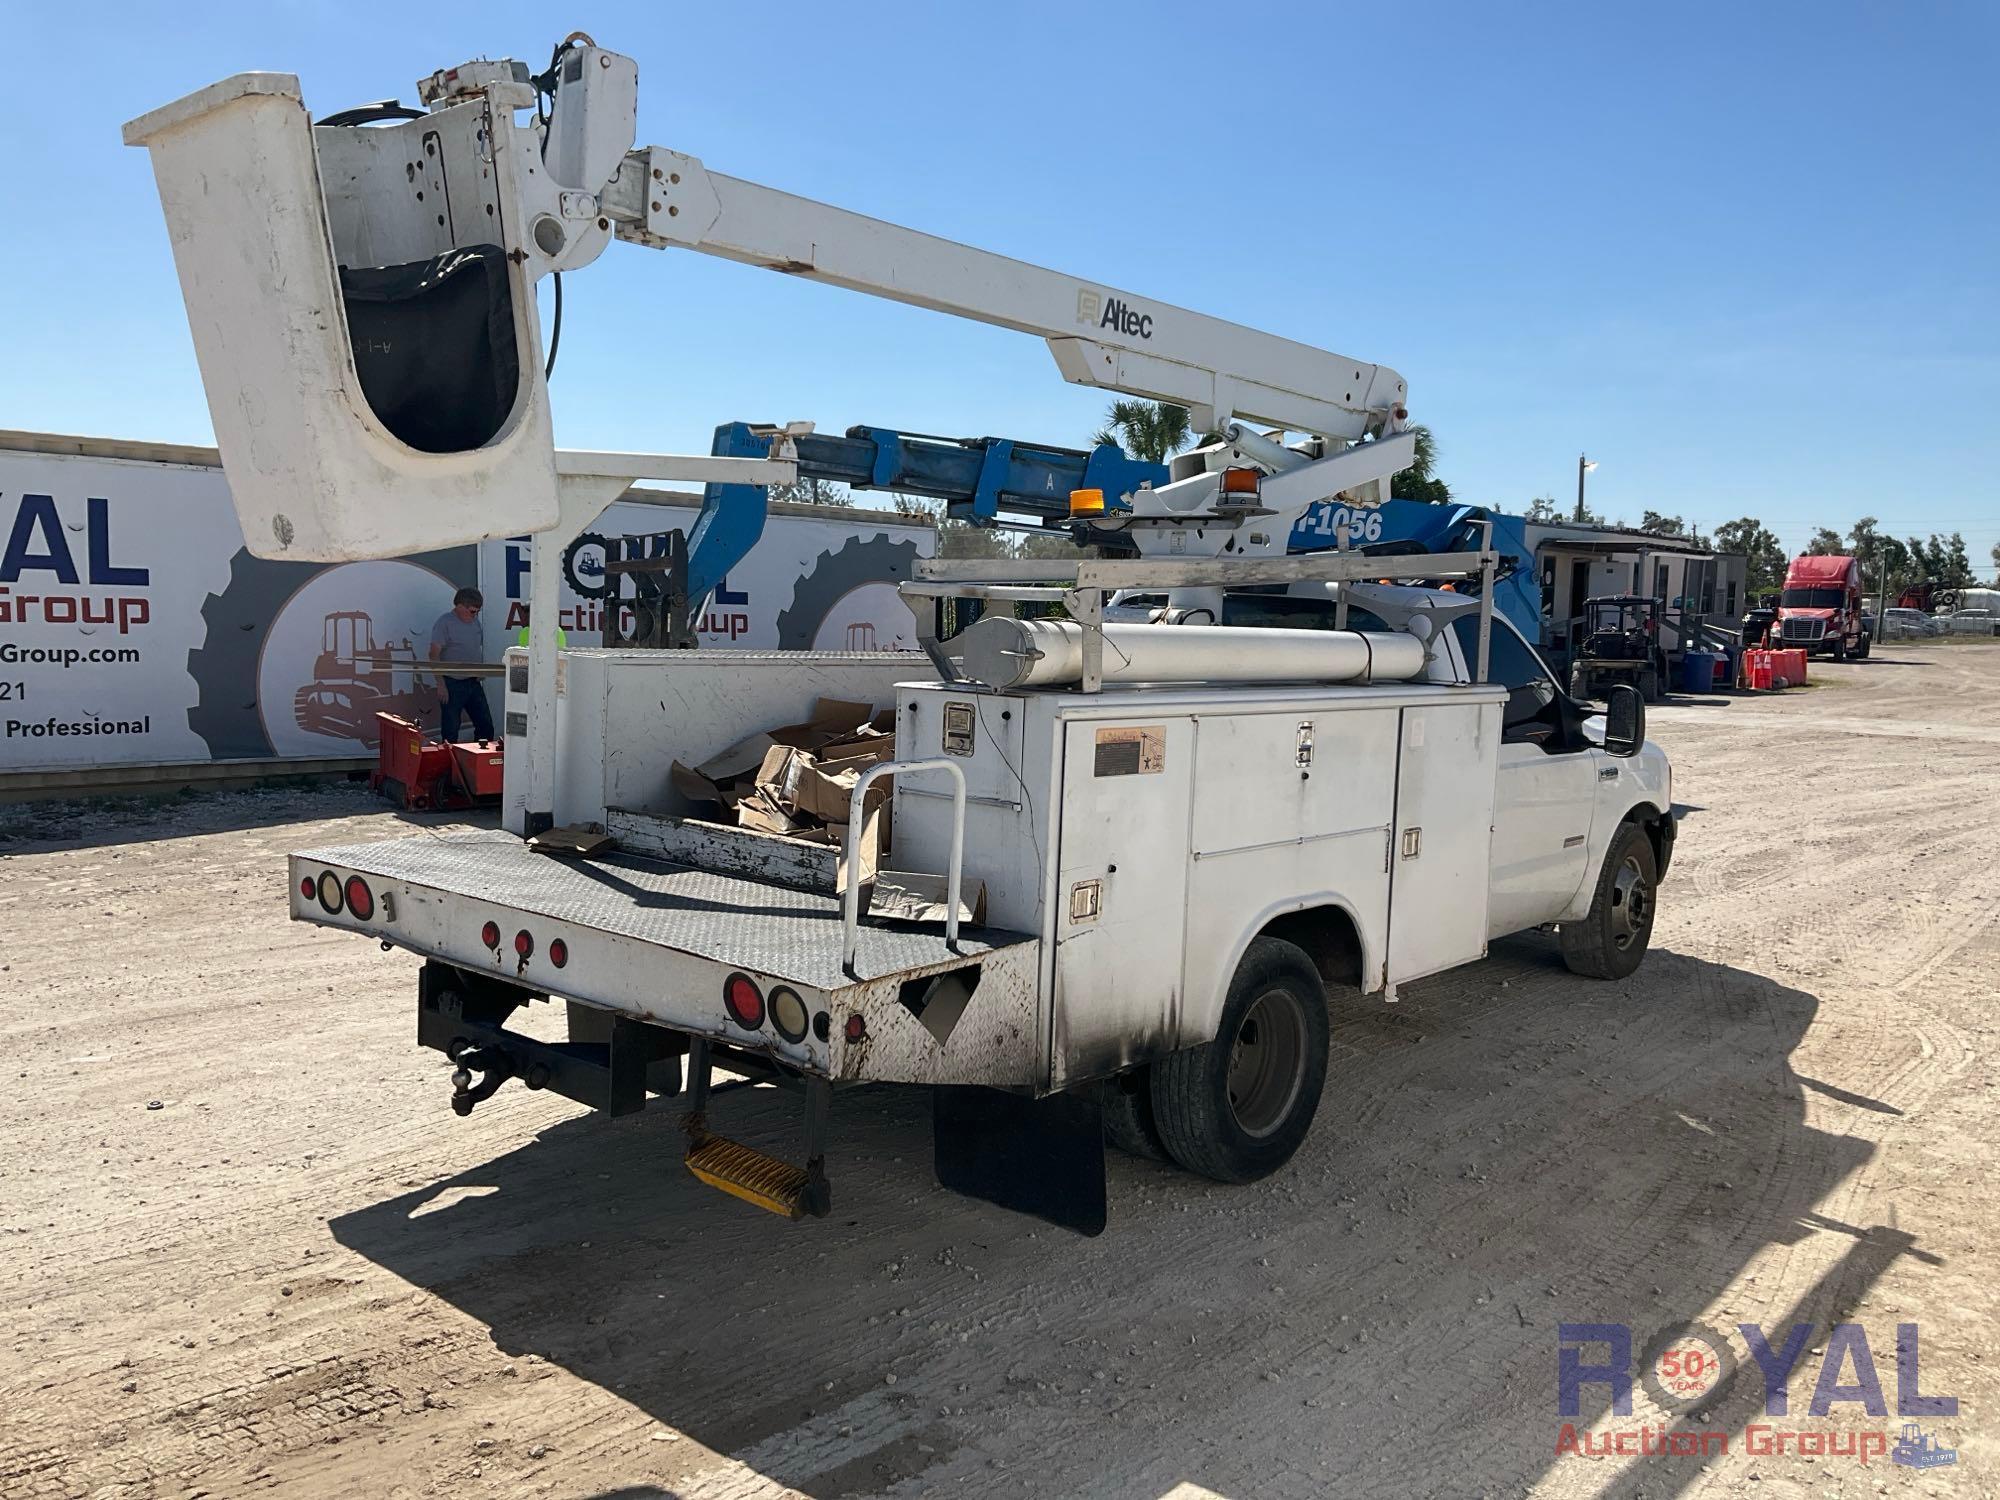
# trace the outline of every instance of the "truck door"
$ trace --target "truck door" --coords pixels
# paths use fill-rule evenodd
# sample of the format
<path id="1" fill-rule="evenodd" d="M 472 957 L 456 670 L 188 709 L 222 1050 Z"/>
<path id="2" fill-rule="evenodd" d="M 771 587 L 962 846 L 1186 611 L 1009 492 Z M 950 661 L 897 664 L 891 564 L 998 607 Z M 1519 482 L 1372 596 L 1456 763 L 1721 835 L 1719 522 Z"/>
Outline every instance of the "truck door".
<path id="1" fill-rule="evenodd" d="M 1494 806 L 1488 936 L 1501 936 L 1550 921 L 1569 904 L 1586 878 L 1598 769 L 1603 757 L 1580 733 L 1571 738 L 1561 715 L 1557 685 L 1537 655 L 1505 620 L 1496 614 L 1491 625 L 1490 680 L 1509 689 L 1499 749 Z M 1462 615 L 1452 626 L 1468 663 L 1476 662 L 1477 618 Z"/>
<path id="2" fill-rule="evenodd" d="M 1070 721 L 1064 724 L 1060 840 L 1053 920 L 1056 948 L 1052 1083 L 1056 1086 L 1109 1073 L 1174 1046 L 1180 1006 L 1190 792 L 1194 761 L 1194 723 L 1185 718 Z"/>

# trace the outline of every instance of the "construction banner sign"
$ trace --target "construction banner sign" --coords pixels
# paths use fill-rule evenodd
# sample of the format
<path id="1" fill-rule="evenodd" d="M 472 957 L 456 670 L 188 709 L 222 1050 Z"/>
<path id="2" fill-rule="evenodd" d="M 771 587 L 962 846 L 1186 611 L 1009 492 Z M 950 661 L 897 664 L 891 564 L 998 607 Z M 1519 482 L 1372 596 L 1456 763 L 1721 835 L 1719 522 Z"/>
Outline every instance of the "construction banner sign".
<path id="1" fill-rule="evenodd" d="M 125 766 L 372 756 L 378 711 L 429 720 L 437 706 L 426 664 L 431 627 L 463 584 L 482 588 L 488 661 L 516 639 L 533 551 L 526 539 L 381 561 L 335 564 L 262 560 L 246 552 L 221 469 L 213 463 L 117 457 L 115 442 L 76 440 L 77 453 L 0 446 L 0 773 Z M 702 623 L 702 645 L 913 647 L 912 619 L 893 589 L 935 535 L 876 511 L 854 510 L 853 521 L 774 515 L 759 546 L 713 599 Z M 588 543 L 569 559 L 584 592 L 565 587 L 564 629 L 571 646 L 596 643 L 602 619 L 590 620 L 593 561 Z M 621 503 L 598 524 L 624 535 L 685 529 L 696 513 L 690 506 Z"/>

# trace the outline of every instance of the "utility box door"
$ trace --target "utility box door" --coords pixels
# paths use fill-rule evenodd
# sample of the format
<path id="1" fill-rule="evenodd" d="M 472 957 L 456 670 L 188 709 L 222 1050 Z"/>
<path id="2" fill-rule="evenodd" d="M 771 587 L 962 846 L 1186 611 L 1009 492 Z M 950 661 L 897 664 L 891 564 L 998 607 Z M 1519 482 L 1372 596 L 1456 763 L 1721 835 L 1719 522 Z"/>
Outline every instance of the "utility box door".
<path id="1" fill-rule="evenodd" d="M 1387 979 L 1396 984 L 1481 958 L 1485 954 L 1496 761 L 1501 726 L 1499 703 L 1466 702 L 1403 708 L 1394 831 L 1391 847 L 1391 889 Z"/>
<path id="2" fill-rule="evenodd" d="M 1194 725 L 1183 717 L 1063 723 L 1060 845 L 1052 924 L 1056 945 L 1052 1087 L 1103 1076 L 1173 1046 L 1179 1014 Z"/>

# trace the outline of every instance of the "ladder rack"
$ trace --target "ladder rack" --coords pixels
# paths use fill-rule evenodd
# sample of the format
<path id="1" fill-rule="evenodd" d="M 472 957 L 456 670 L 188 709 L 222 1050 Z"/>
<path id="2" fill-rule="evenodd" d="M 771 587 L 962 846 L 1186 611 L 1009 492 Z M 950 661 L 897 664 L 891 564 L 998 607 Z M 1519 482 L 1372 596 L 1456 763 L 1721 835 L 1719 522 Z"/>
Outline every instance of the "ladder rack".
<path id="1" fill-rule="evenodd" d="M 1498 565 L 1489 522 L 1482 522 L 1481 549 L 1467 552 L 1381 555 L 1342 551 L 1269 558 L 1101 558 L 1010 560 L 976 559 L 921 559 L 913 579 L 898 587 L 916 615 L 919 642 L 946 682 L 965 682 L 939 637 L 939 605 L 945 598 L 968 598 L 1011 605 L 1024 602 L 1059 603 L 1084 630 L 1082 692 L 1102 690 L 1103 608 L 1107 594 L 1128 589 L 1222 588 L 1308 582 L 1362 582 L 1396 578 L 1475 578 L 1479 580 L 1476 683 L 1485 684 L 1489 674 L 1493 587 Z M 1345 625 L 1344 601 L 1337 618 Z"/>

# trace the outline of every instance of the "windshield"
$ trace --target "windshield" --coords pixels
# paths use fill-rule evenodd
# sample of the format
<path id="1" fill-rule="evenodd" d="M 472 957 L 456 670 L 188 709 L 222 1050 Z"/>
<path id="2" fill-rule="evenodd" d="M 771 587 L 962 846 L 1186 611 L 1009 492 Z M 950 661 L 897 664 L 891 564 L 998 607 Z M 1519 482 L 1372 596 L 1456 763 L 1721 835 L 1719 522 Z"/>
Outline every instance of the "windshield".
<path id="1" fill-rule="evenodd" d="M 1784 608 L 1808 608 L 1839 609 L 1843 607 L 1846 597 L 1844 589 L 1836 587 L 1788 587 L 1783 590 L 1780 602 Z"/>

